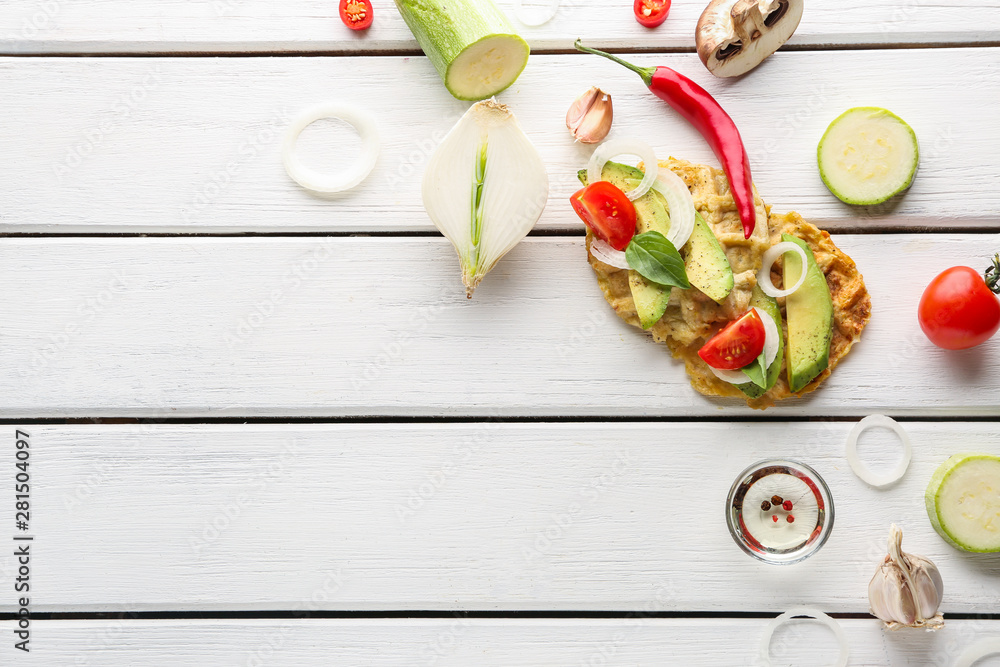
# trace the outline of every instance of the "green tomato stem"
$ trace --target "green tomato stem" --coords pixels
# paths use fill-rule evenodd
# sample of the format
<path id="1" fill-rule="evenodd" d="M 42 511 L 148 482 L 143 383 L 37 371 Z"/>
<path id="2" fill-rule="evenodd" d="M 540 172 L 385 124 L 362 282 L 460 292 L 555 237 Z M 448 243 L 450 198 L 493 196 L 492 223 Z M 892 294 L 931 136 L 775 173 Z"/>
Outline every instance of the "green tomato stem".
<path id="1" fill-rule="evenodd" d="M 993 264 L 987 268 L 984 274 L 984 278 L 987 286 L 994 294 L 1000 294 L 1000 253 L 997 253 L 992 260 Z"/>

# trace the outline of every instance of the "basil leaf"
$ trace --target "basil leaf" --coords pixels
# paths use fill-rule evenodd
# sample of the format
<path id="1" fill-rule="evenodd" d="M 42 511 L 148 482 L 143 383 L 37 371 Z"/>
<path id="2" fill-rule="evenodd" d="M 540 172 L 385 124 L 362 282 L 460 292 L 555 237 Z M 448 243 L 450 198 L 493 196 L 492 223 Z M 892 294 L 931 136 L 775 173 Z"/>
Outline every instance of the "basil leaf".
<path id="1" fill-rule="evenodd" d="M 676 286 L 686 289 L 690 287 L 685 270 L 683 260 L 674 245 L 657 231 L 649 231 L 633 237 L 625 252 L 628 265 L 649 281 L 666 286 Z"/>
<path id="2" fill-rule="evenodd" d="M 763 389 L 766 389 L 767 379 L 767 370 L 763 350 L 755 361 L 740 369 L 754 384 Z"/>

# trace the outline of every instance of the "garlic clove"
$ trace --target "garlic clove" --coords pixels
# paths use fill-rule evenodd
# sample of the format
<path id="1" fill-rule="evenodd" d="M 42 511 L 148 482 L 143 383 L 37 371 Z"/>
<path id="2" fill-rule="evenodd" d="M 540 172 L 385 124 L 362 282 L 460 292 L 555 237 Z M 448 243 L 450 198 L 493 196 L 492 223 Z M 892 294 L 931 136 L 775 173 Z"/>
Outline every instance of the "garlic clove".
<path id="1" fill-rule="evenodd" d="M 566 117 L 566 123 L 567 127 L 571 132 L 575 132 L 577 128 L 583 120 L 587 112 L 602 92 L 597 86 L 590 88 L 575 100 L 568 111 Z"/>
<path id="2" fill-rule="evenodd" d="M 582 143 L 592 144 L 601 142 L 607 136 L 610 131 L 613 119 L 613 110 L 610 95 L 602 94 L 588 111 L 574 133 L 575 138 Z"/>
<path id="3" fill-rule="evenodd" d="M 902 572 L 887 558 L 869 584 L 869 595 L 872 613 L 887 624 L 894 623 L 909 625 L 916 621 L 916 611 L 911 597 L 906 591 L 906 586 Z"/>
<path id="4" fill-rule="evenodd" d="M 606 137 L 610 130 L 613 118 L 613 112 L 611 96 L 597 87 L 592 87 L 575 100 L 567 113 L 566 124 L 576 139 L 582 143 L 598 143 Z"/>
<path id="5" fill-rule="evenodd" d="M 928 559 L 922 557 L 907 554 L 906 558 L 911 566 L 911 576 L 914 582 L 916 603 L 922 618 L 930 618 L 934 616 L 942 601 L 943 595 L 943 582 L 937 567 Z"/>

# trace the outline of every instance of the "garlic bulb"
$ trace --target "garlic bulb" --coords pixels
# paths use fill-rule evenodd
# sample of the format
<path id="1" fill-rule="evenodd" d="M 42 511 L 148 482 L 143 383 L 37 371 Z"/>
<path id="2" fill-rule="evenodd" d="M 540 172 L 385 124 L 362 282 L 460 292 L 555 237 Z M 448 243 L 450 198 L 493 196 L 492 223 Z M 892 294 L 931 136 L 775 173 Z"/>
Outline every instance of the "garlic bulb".
<path id="1" fill-rule="evenodd" d="M 490 99 L 472 105 L 432 154 L 423 178 L 422 191 L 424 207 L 437 228 L 450 240 L 459 255 L 467 294 L 469 298 L 487 272 L 530 231 L 541 214 L 548 199 L 548 176 L 539 154 L 507 106 Z"/>
<path id="2" fill-rule="evenodd" d="M 567 113 L 566 124 L 576 140 L 582 143 L 597 143 L 603 140 L 609 132 L 613 121 L 613 109 L 611 96 L 597 87 L 592 87 L 574 101 Z"/>
<path id="3" fill-rule="evenodd" d="M 869 584 L 869 597 L 872 614 L 884 621 L 887 628 L 914 627 L 936 630 L 943 626 L 943 616 L 937 611 L 943 596 L 943 582 L 938 570 L 933 562 L 921 556 L 903 553 L 901 549 L 902 532 L 894 523 L 890 529 L 887 555 Z"/>

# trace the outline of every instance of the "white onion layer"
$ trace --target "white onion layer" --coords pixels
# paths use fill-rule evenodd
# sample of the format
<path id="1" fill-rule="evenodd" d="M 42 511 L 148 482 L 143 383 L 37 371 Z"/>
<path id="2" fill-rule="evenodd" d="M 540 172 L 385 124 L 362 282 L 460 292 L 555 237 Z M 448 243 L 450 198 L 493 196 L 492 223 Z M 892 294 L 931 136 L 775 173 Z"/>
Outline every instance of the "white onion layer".
<path id="1" fill-rule="evenodd" d="M 912 452 L 911 440 L 906 432 L 896 421 L 885 415 L 875 414 L 864 418 L 853 427 L 848 436 L 846 457 L 854 473 L 864 482 L 876 488 L 886 487 L 898 481 L 906 471 L 911 460 Z M 858 441 L 862 432 L 874 427 L 883 427 L 888 428 L 895 432 L 904 448 L 904 454 L 896 468 L 889 473 L 880 475 L 873 473 L 860 459 L 857 452 Z"/>
<path id="2" fill-rule="evenodd" d="M 300 185 L 309 190 L 321 193 L 336 193 L 355 187 L 367 177 L 374 167 L 380 150 L 380 142 L 376 125 L 365 112 L 357 108 L 334 103 L 329 103 L 311 107 L 294 119 L 285 134 L 283 148 L 283 163 L 288 175 Z M 295 144 L 302 131 L 312 123 L 325 118 L 332 118 L 342 120 L 353 126 L 359 133 L 362 144 L 362 153 L 347 171 L 335 174 L 328 174 L 303 165 L 295 155 Z"/>
<path id="3" fill-rule="evenodd" d="M 606 242 L 595 237 L 590 244 L 590 249 L 591 253 L 596 259 L 617 269 L 629 269 L 625 252 L 617 250 Z"/>
<path id="4" fill-rule="evenodd" d="M 691 194 L 683 180 L 671 170 L 664 168 L 659 170 L 651 188 L 663 195 L 667 203 L 670 220 L 670 229 L 666 238 L 679 250 L 686 244 L 693 231 L 695 223 L 695 205 Z"/>
<path id="5" fill-rule="evenodd" d="M 765 252 L 762 258 L 762 265 L 757 275 L 757 282 L 763 292 L 769 296 L 776 298 L 788 296 L 793 293 L 804 283 L 807 271 L 808 262 L 804 249 L 792 242 L 786 241 L 774 245 Z M 803 270 L 797 282 L 791 288 L 778 290 L 773 284 L 770 277 L 771 268 L 775 261 L 787 252 L 795 252 L 801 256 Z"/>
<path id="6" fill-rule="evenodd" d="M 633 201 L 647 193 L 652 186 L 657 176 L 657 161 L 653 149 L 648 145 L 640 141 L 621 139 L 613 139 L 600 144 L 594 151 L 588 164 L 588 183 L 593 183 L 602 180 L 603 167 L 611 158 L 621 155 L 634 155 L 640 158 L 644 164 L 645 172 L 641 181 L 635 189 L 625 192 L 627 198 Z"/>
<path id="7" fill-rule="evenodd" d="M 720 379 L 731 384 L 744 384 L 750 382 L 749 377 L 740 370 L 719 369 L 708 365 L 709 369 Z"/>
<path id="8" fill-rule="evenodd" d="M 548 0 L 540 12 L 526 9 L 523 4 L 523 0 L 516 0 L 515 7 L 515 16 L 517 20 L 525 26 L 534 27 L 540 26 L 552 20 L 556 16 L 562 0 Z"/>
<path id="9" fill-rule="evenodd" d="M 764 345 L 765 365 L 768 369 L 776 357 L 780 340 L 777 325 L 769 314 L 757 307 L 753 308 L 761 319 L 764 325 L 766 335 Z M 709 368 L 719 379 L 732 384 L 744 384 L 750 381 L 749 377 L 740 370 L 717 369 L 707 364 Z"/>
<path id="10" fill-rule="evenodd" d="M 810 607 L 796 607 L 780 615 L 771 621 L 765 629 L 760 648 L 760 658 L 764 667 L 771 667 L 770 645 L 775 629 L 797 617 L 807 616 L 828 627 L 834 635 L 840 646 L 840 652 L 833 667 L 847 667 L 849 656 L 849 646 L 844 631 L 836 621 L 821 611 Z"/>
<path id="11" fill-rule="evenodd" d="M 754 307 L 753 309 L 758 315 L 763 323 L 766 335 L 764 347 L 765 363 L 765 367 L 769 368 L 776 357 L 780 342 L 780 334 L 777 325 L 772 317 L 766 312 L 759 308 Z"/>
<path id="12" fill-rule="evenodd" d="M 991 655 L 1000 654 L 1000 638 L 995 637 L 983 640 L 969 647 L 961 653 L 953 667 L 971 667 L 983 658 Z"/>

